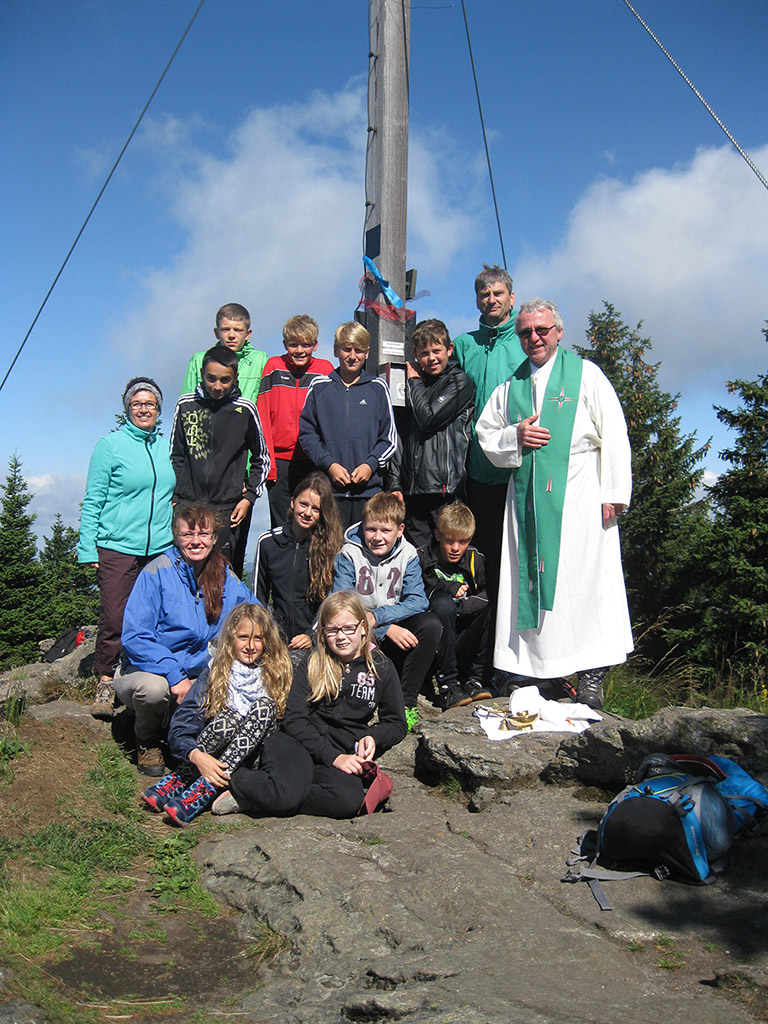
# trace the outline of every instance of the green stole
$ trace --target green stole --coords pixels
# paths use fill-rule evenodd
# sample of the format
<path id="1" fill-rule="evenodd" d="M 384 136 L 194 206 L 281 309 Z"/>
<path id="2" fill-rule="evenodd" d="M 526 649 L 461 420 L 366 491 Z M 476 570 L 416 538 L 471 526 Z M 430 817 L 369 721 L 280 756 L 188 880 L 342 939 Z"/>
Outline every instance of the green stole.
<path id="1" fill-rule="evenodd" d="M 581 384 L 582 359 L 559 347 L 536 424 L 550 430 L 550 440 L 541 450 L 524 450 L 521 465 L 513 471 L 517 512 L 519 565 L 518 630 L 538 628 L 540 610 L 552 610 L 554 602 L 560 549 L 561 531 L 571 440 Z M 509 382 L 508 411 L 510 425 L 533 415 L 533 403 L 530 360 L 526 359 L 516 370 Z"/>

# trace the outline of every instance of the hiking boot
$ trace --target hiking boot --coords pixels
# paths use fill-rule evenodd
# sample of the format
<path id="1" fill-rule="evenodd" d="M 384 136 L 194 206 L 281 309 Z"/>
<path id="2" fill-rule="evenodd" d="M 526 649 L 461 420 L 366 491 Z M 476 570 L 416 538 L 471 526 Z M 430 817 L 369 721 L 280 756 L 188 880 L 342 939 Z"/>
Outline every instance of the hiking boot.
<path id="1" fill-rule="evenodd" d="M 140 773 L 152 777 L 162 777 L 165 773 L 164 757 L 159 747 L 146 747 L 139 745 L 137 752 L 137 766 Z"/>
<path id="2" fill-rule="evenodd" d="M 111 721 L 114 713 L 115 694 L 111 680 L 102 679 L 97 683 L 94 700 L 89 709 L 91 715 L 95 718 L 102 720 Z"/>
<path id="3" fill-rule="evenodd" d="M 470 678 L 464 685 L 464 689 L 471 702 L 492 699 L 493 694 L 488 687 L 484 687 L 478 679 Z"/>
<path id="4" fill-rule="evenodd" d="M 173 824 L 183 827 L 191 821 L 211 804 L 216 796 L 217 792 L 216 788 L 201 776 L 179 795 L 169 801 L 165 807 L 165 812 Z"/>
<path id="5" fill-rule="evenodd" d="M 224 790 L 214 801 L 211 807 L 211 813 L 214 815 L 222 815 L 234 813 L 240 813 L 240 808 L 234 796 L 230 790 Z"/>
<path id="6" fill-rule="evenodd" d="M 594 710 L 602 711 L 604 703 L 604 693 L 602 683 L 608 668 L 599 668 L 578 673 L 577 702 L 585 704 Z"/>
<path id="7" fill-rule="evenodd" d="M 186 785 L 176 773 L 172 772 L 163 777 L 159 782 L 147 788 L 141 795 L 141 799 L 154 811 L 161 812 L 170 800 L 182 794 Z"/>
<path id="8" fill-rule="evenodd" d="M 472 699 L 463 687 L 458 683 L 453 683 L 441 688 L 438 693 L 437 698 L 438 705 L 444 712 L 452 708 L 465 706 L 471 703 Z"/>
<path id="9" fill-rule="evenodd" d="M 407 732 L 412 732 L 414 728 L 420 720 L 420 714 L 417 707 L 405 707 L 405 715 L 407 726 Z"/>
<path id="10" fill-rule="evenodd" d="M 499 697 L 508 697 L 523 685 L 524 677 L 502 670 L 496 670 L 491 677 L 490 686 L 494 696 Z"/>

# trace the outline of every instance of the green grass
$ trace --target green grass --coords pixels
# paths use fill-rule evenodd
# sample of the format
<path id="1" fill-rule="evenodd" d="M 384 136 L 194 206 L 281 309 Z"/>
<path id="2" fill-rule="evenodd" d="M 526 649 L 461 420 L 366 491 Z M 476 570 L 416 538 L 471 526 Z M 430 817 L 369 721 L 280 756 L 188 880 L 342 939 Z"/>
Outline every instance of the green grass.
<path id="1" fill-rule="evenodd" d="M 29 753 L 29 745 L 20 738 L 18 731 L 26 707 L 26 694 L 18 687 L 12 684 L 5 699 L 0 706 L 0 781 L 9 782 L 13 779 L 13 770 L 11 762 L 20 755 Z"/>
<path id="2" fill-rule="evenodd" d="M 132 1020 L 190 1017 L 184 1000 L 93 1000 L 89 993 L 66 990 L 45 971 L 45 961 L 58 958 L 75 943 L 80 946 L 93 942 L 96 956 L 105 921 L 121 917 L 121 896 L 128 896 L 142 886 L 156 896 L 155 907 L 168 913 L 182 909 L 211 919 L 220 915 L 220 906 L 202 886 L 190 850 L 207 833 L 224 831 L 218 823 L 203 823 L 185 832 L 173 831 L 159 839 L 138 807 L 136 774 L 116 746 L 108 742 L 95 747 L 93 768 L 86 772 L 75 796 L 62 802 L 62 818 L 17 839 L 0 839 L 0 964 L 12 965 L 9 986 L 15 996 L 41 1007 L 50 1024 L 95 1024 L 108 1012 Z M 126 956 L 131 956 L 134 942 L 167 942 L 167 931 L 156 920 L 133 922 L 133 930 L 126 941 Z M 96 807 L 97 818 L 84 818 L 67 805 Z M 262 940 L 266 959 L 280 943 L 273 936 Z M 142 882 L 142 877 L 147 858 L 151 861 L 151 880 Z"/>
<path id="3" fill-rule="evenodd" d="M 124 816 L 130 820 L 140 820 L 144 815 L 136 797 L 136 773 L 121 751 L 114 743 L 108 741 L 99 744 L 96 750 L 96 766 L 86 773 L 85 780 L 95 788 L 102 806 L 108 813 Z"/>
<path id="4" fill-rule="evenodd" d="M 614 667 L 607 677 L 605 687 L 605 710 L 633 720 L 649 717 L 666 706 L 731 708 L 742 707 L 763 714 L 768 714 L 768 687 L 764 673 L 750 674 L 739 674 L 722 667 L 716 674 L 698 669 L 681 661 L 671 659 L 652 668 L 643 666 L 637 659 L 630 659 L 626 664 Z"/>
<path id="5" fill-rule="evenodd" d="M 176 831 L 158 841 L 153 852 L 153 865 L 150 872 L 157 877 L 150 889 L 157 897 L 159 909 L 173 911 L 180 901 L 207 917 L 217 917 L 220 911 L 218 903 L 200 883 L 198 869 L 189 852 L 211 828 L 201 823 L 199 827 L 191 831 Z"/>

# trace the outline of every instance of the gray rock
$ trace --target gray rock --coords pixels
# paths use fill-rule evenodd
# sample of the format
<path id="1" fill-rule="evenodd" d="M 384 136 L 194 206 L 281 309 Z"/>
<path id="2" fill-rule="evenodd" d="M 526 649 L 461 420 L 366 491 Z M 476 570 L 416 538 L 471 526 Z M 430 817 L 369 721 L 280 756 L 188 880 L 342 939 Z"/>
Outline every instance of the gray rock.
<path id="1" fill-rule="evenodd" d="M 46 689 L 52 684 L 74 685 L 80 678 L 80 664 L 95 648 L 95 637 L 91 637 L 69 654 L 51 663 L 39 662 L 13 669 L 0 674 L 0 702 L 4 701 L 10 693 L 24 693 L 32 703 L 46 700 Z"/>
<path id="2" fill-rule="evenodd" d="M 738 842 L 731 871 L 717 886 L 696 888 L 644 878 L 606 886 L 616 910 L 601 913 L 587 885 L 563 885 L 565 861 L 577 835 L 598 822 L 606 801 L 606 779 L 622 781 L 625 765 L 636 755 L 690 738 L 739 744 L 745 716 L 733 715 L 733 733 L 728 733 L 727 716 L 678 711 L 642 728 L 616 719 L 578 737 L 529 736 L 491 745 L 464 708 L 420 725 L 418 741 L 412 736 L 386 756 L 395 783 L 390 812 L 342 822 L 306 817 L 255 822 L 231 836 L 207 839 L 195 852 L 207 886 L 242 912 L 241 935 L 257 936 L 265 924 L 287 937 L 291 947 L 262 975 L 263 987 L 243 999 L 239 1011 L 260 1024 L 337 1024 L 338 1020 L 515 1024 L 521 1022 L 624 1024 L 628 1021 L 741 1024 L 755 1018 L 726 994 L 762 999 L 768 962 L 767 838 Z M 421 777 L 460 779 L 467 792 L 446 785 L 431 788 L 412 776 L 414 757 Z M 676 973 L 656 966 L 666 956 L 692 963 Z M 736 968 L 748 958 L 751 972 L 748 978 Z M 675 955 L 654 944 L 661 935 Z"/>

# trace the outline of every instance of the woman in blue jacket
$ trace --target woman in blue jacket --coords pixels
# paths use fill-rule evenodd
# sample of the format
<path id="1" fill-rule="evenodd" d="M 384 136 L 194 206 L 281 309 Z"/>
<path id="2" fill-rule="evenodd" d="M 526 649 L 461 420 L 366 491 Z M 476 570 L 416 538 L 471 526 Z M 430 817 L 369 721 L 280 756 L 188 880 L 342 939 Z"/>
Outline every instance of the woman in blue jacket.
<path id="1" fill-rule="evenodd" d="M 122 397 L 127 422 L 98 441 L 91 458 L 81 515 L 78 562 L 96 566 L 101 605 L 93 671 L 98 677 L 95 700 L 90 712 L 96 717 L 111 719 L 114 705 L 113 677 L 120 653 L 123 612 L 132 587 L 142 567 L 171 543 L 172 494 L 175 486 L 175 476 L 170 462 L 168 441 L 158 433 L 157 424 L 162 404 L 162 394 L 156 382 L 147 376 L 130 380 Z"/>
<path id="2" fill-rule="evenodd" d="M 217 523 L 214 512 L 203 504 L 176 505 L 173 521 L 173 545 L 145 566 L 139 574 L 126 605 L 123 621 L 122 642 L 126 663 L 115 677 L 114 688 L 121 701 L 134 712 L 139 771 L 152 777 L 165 774 L 163 753 L 160 748 L 175 704 L 181 702 L 208 662 L 208 643 L 218 635 L 225 620 L 234 607 L 244 602 L 257 603 L 252 593 L 231 570 L 222 555 L 215 548 Z"/>

